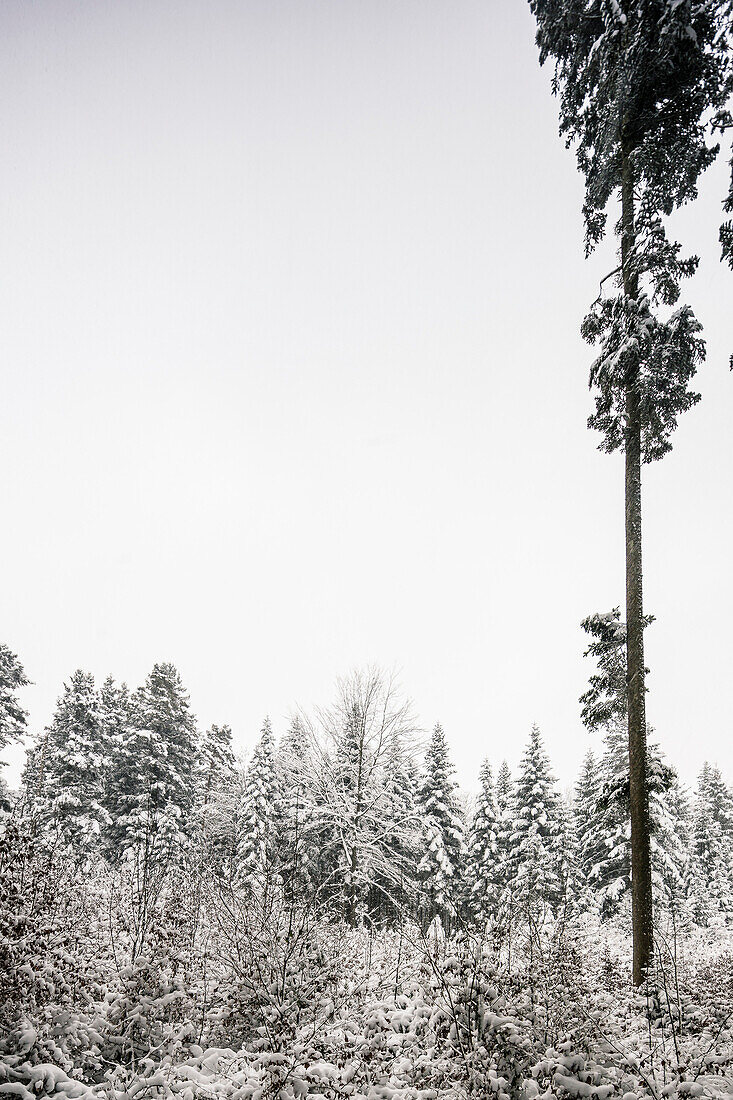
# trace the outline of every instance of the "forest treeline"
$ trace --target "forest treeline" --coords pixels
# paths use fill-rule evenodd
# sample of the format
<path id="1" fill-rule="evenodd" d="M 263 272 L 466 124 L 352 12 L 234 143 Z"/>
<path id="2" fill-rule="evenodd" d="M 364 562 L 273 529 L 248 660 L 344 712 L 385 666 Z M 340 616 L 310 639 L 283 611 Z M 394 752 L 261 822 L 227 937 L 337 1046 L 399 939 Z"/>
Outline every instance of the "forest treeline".
<path id="1" fill-rule="evenodd" d="M 340 680 L 333 705 L 295 717 L 277 742 L 268 719 L 246 763 L 237 759 L 228 725 L 199 730 L 180 676 L 173 664 L 157 664 L 137 691 L 79 670 L 66 682 L 49 725 L 29 740 L 19 790 L 3 789 L 0 812 L 0 1092 L 22 1100 L 134 1100 L 305 1100 L 458 1100 L 473 1095 L 508 1100 L 552 1095 L 647 1100 L 698 1095 L 687 1087 L 707 1078 L 712 1098 L 733 1057 L 733 994 L 729 956 L 733 874 L 730 794 L 718 769 L 705 765 L 695 794 L 688 796 L 657 748 L 649 751 L 658 948 L 648 990 L 642 997 L 628 985 L 630 926 L 628 766 L 622 701 L 612 693 L 623 631 L 612 613 L 589 623 L 599 666 L 583 702 L 586 723 L 599 728 L 598 751 L 588 753 L 572 797 L 560 792 L 537 726 L 531 729 L 517 772 L 483 763 L 478 794 L 467 799 L 455 783 L 448 742 L 440 725 L 424 740 L 407 702 L 391 679 L 372 669 Z M 0 646 L 0 748 L 25 737 L 27 717 L 19 700 L 26 673 L 11 650 Z"/>
<path id="2" fill-rule="evenodd" d="M 336 703 L 312 715 L 298 714 L 277 743 L 268 718 L 246 765 L 236 758 L 231 730 L 226 724 L 199 731 L 181 677 L 173 664 L 156 664 L 142 686 L 133 693 L 110 677 L 97 687 L 91 674 L 77 670 L 65 685 L 50 724 L 30 742 L 19 791 L 4 794 L 5 810 L 21 823 L 29 844 L 41 837 L 77 864 L 100 858 L 113 868 L 126 864 L 147 875 L 178 864 L 258 894 L 277 892 L 316 905 L 320 914 L 356 926 L 364 923 L 394 926 L 407 917 L 426 927 L 438 916 L 446 929 L 467 925 L 507 928 L 515 921 L 575 910 L 596 910 L 603 920 L 626 912 L 630 888 L 628 744 L 624 716 L 598 697 L 598 676 L 583 701 L 599 734 L 585 758 L 571 797 L 560 792 L 538 727 L 532 727 L 516 774 L 503 762 L 495 772 L 487 759 L 480 769 L 478 795 L 467 799 L 457 787 L 445 732 L 438 724 L 424 744 L 409 706 L 392 681 L 377 670 L 356 673 L 338 683 Z M 650 737 L 649 764 L 654 884 L 658 905 L 678 918 L 703 926 L 733 919 L 733 816 L 730 791 L 718 767 L 706 763 L 691 794 Z M 15 693 L 25 678 L 17 657 L 3 648 L 3 740 L 21 735 L 26 720 Z"/>

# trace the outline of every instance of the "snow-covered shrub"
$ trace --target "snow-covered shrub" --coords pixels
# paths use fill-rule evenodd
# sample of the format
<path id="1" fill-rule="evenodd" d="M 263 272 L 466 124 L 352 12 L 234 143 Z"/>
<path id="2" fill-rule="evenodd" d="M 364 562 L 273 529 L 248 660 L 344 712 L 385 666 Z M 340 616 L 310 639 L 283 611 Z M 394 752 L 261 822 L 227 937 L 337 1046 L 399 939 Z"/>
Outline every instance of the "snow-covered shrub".
<path id="1" fill-rule="evenodd" d="M 96 951 L 101 921 L 97 895 L 90 883 L 89 868 L 80 868 L 66 850 L 49 846 L 48 838 L 37 832 L 33 818 L 17 811 L 0 822 L 0 1059 L 8 1088 L 1 1089 L 22 1095 L 25 1088 L 42 1089 L 44 1080 L 64 1080 L 64 1074 L 79 1068 L 93 1076 L 100 1068 L 98 999 L 104 982 L 104 966 L 99 964 Z M 33 1067 L 47 1066 L 45 1076 Z"/>

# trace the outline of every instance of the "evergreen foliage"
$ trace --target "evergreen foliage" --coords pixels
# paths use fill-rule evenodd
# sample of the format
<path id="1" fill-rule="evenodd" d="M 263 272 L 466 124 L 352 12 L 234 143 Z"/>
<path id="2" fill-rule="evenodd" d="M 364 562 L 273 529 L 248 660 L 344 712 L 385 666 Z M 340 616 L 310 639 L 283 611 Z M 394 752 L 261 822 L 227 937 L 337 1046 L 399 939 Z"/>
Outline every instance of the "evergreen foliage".
<path id="1" fill-rule="evenodd" d="M 195 769 L 197 831 L 201 834 L 205 848 L 209 851 L 209 856 L 221 870 L 230 868 L 233 853 L 237 844 L 234 824 L 237 816 L 236 803 L 239 791 L 239 782 L 231 728 L 227 725 L 219 726 L 214 724 L 204 734 L 199 743 Z"/>
<path id="2" fill-rule="evenodd" d="M 500 873 L 498 835 L 499 808 L 497 803 L 491 768 L 488 760 L 484 760 L 479 775 L 480 789 L 469 831 L 466 871 L 466 894 L 469 911 L 478 920 L 484 919 L 497 911 L 501 878 Z"/>
<path id="3" fill-rule="evenodd" d="M 598 764 L 593 750 L 589 749 L 585 755 L 574 791 L 573 816 L 577 872 L 580 882 L 586 883 L 595 862 L 595 854 L 591 841 L 591 834 L 597 806 L 599 777 L 598 772 Z"/>
<path id="4" fill-rule="evenodd" d="M 283 819 L 282 876 L 286 891 L 292 898 L 297 892 L 311 889 L 317 878 L 317 854 L 319 850 L 317 827 L 317 813 L 313 797 L 311 746 L 308 732 L 300 716 L 296 715 L 279 745 L 278 768 L 281 780 Z"/>
<path id="5" fill-rule="evenodd" d="M 541 64 L 551 58 L 555 66 L 553 88 L 560 98 L 560 132 L 576 147 L 578 164 L 586 183 L 584 208 L 587 251 L 592 250 L 605 235 L 608 205 L 629 186 L 634 196 L 633 221 L 624 223 L 625 245 L 619 268 L 612 273 L 620 292 L 596 301 L 582 328 L 586 339 L 602 347 L 590 373 L 597 406 L 588 423 L 602 433 L 602 450 L 613 451 L 624 446 L 627 382 L 633 376 L 639 398 L 643 456 L 648 461 L 666 454 L 679 415 L 700 399 L 689 387 L 704 351 L 699 324 L 687 305 L 666 316 L 655 314 L 654 305 L 673 307 L 679 298 L 681 280 L 696 271 L 697 258 L 681 258 L 679 245 L 668 238 L 664 218 L 696 196 L 698 177 L 714 160 L 719 148 L 709 141 L 733 88 L 726 0 L 703 4 L 665 0 L 618 0 L 611 6 L 604 0 L 529 0 L 538 25 L 537 38 Z"/>
<path id="6" fill-rule="evenodd" d="M 159 858 L 167 858 L 184 846 L 189 832 L 194 801 L 194 768 L 196 749 L 195 719 L 190 711 L 189 700 L 178 672 L 171 663 L 159 663 L 154 666 L 145 683 L 132 697 L 130 709 L 130 723 L 116 757 L 109 796 L 115 808 L 107 833 L 107 849 L 119 857 L 136 847 Z"/>
<path id="7" fill-rule="evenodd" d="M 4 644 L 0 643 L 0 769 L 4 766 L 3 754 L 8 745 L 22 740 L 26 732 L 27 713 L 20 704 L 17 698 L 18 691 L 29 683 L 22 665 L 17 656 Z"/>
<path id="8" fill-rule="evenodd" d="M 265 718 L 258 743 L 255 748 L 246 773 L 246 798 L 242 842 L 239 854 L 239 870 L 243 880 L 252 885 L 266 883 L 272 870 L 278 869 L 282 832 L 281 817 L 282 813 L 280 787 L 276 766 L 275 742 L 269 718 Z"/>
<path id="9" fill-rule="evenodd" d="M 66 685 L 58 703 L 51 723 L 43 736 L 44 750 L 44 767 L 42 789 L 43 813 L 52 829 L 58 830 L 65 841 L 80 851 L 88 851 L 96 844 L 106 819 L 104 802 L 108 755 L 103 735 L 99 699 L 92 674 L 77 670 Z"/>
<path id="10" fill-rule="evenodd" d="M 706 352 L 700 325 L 688 305 L 677 306 L 682 280 L 694 274 L 698 258 L 680 256 L 680 245 L 667 236 L 667 220 L 673 211 L 696 197 L 699 175 L 714 161 L 719 148 L 709 140 L 716 129 L 729 124 L 725 107 L 733 86 L 730 0 L 695 3 L 687 0 L 529 0 L 536 19 L 540 62 L 554 61 L 553 91 L 560 96 L 560 130 L 576 148 L 578 165 L 585 178 L 584 214 L 587 252 L 605 237 L 608 206 L 618 200 L 618 265 L 606 277 L 581 329 L 586 340 L 600 348 L 589 374 L 596 408 L 587 422 L 601 433 L 600 450 L 624 452 L 627 686 L 632 863 L 633 979 L 640 986 L 653 954 L 653 903 L 646 737 L 642 541 L 642 464 L 665 456 L 679 417 L 700 399 L 690 386 Z"/>
<path id="11" fill-rule="evenodd" d="M 598 668 L 585 699 L 586 724 L 606 735 L 602 757 L 587 752 L 571 804 L 560 799 L 538 728 L 533 729 L 515 782 L 503 761 L 494 784 L 490 762 L 484 761 L 466 841 L 461 803 L 442 727 L 434 729 L 420 778 L 412 745 L 410 713 L 379 677 L 357 675 L 341 684 L 336 706 L 319 714 L 318 727 L 297 716 L 277 749 L 268 719 L 245 773 L 236 763 L 230 727 L 213 725 L 198 739 L 186 692 L 173 665 L 156 665 L 143 688 L 132 696 L 109 676 L 97 694 L 91 675 L 77 671 L 64 688 L 51 723 L 29 747 L 19 808 L 46 845 L 62 844 L 76 861 L 104 856 L 136 901 L 129 922 L 139 949 L 148 934 L 157 895 L 164 890 L 172 855 L 180 865 L 260 897 L 259 905 L 308 898 L 350 924 L 399 924 L 409 912 L 428 925 L 437 915 L 449 930 L 458 921 L 500 929 L 564 909 L 597 910 L 604 920 L 623 914 L 631 879 L 628 745 L 624 723 L 623 628 L 616 612 L 588 619 Z M 663 912 L 683 913 L 696 924 L 733 922 L 733 817 L 730 791 L 717 767 L 704 767 L 692 811 L 677 777 L 650 740 L 648 766 L 654 891 Z M 200 884 L 191 891 L 196 913 L 203 907 Z"/>
<path id="12" fill-rule="evenodd" d="M 129 692 L 125 684 L 117 685 L 112 676 L 107 676 L 99 693 L 99 709 L 101 750 L 104 755 L 105 763 L 103 782 L 103 804 L 106 814 L 107 824 L 104 830 L 103 843 L 105 843 L 109 834 L 109 824 L 118 811 L 115 795 L 114 782 L 126 738 L 129 732 L 131 717 Z"/>
<path id="13" fill-rule="evenodd" d="M 454 769 L 450 761 L 444 731 L 438 723 L 434 728 L 424 763 L 424 774 L 418 797 L 418 807 L 424 830 L 423 850 L 418 869 L 418 876 L 422 884 L 424 910 L 428 921 L 438 914 L 446 922 L 456 910 L 459 898 L 459 878 L 465 850 L 464 825 L 458 800 L 456 785 L 452 778 Z"/>
<path id="14" fill-rule="evenodd" d="M 731 919 L 733 915 L 733 824 L 731 820 L 730 795 L 718 768 L 706 762 L 699 777 L 694 804 L 694 825 L 691 831 L 691 856 L 687 887 L 693 918 L 697 923 L 707 925 Z"/>
<path id="15" fill-rule="evenodd" d="M 560 799 L 538 726 L 533 725 L 514 787 L 513 824 L 509 861 L 512 872 L 510 887 L 514 904 L 531 912 L 541 911 L 546 907 L 557 907 L 562 895 L 563 820 Z"/>
<path id="16" fill-rule="evenodd" d="M 498 772 L 495 791 L 497 810 L 497 887 L 500 899 L 506 899 L 512 871 L 511 866 L 511 858 L 513 823 L 513 809 L 514 803 L 512 778 L 508 763 L 505 759 L 501 764 Z"/>

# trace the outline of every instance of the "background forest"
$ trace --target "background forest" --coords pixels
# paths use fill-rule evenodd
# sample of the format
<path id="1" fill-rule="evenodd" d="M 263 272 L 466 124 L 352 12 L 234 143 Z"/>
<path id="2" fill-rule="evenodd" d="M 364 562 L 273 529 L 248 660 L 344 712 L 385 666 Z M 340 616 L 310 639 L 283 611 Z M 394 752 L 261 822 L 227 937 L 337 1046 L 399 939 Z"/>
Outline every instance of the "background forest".
<path id="1" fill-rule="evenodd" d="M 612 713 L 589 751 L 571 797 L 560 792 L 537 727 L 531 728 L 518 772 L 484 762 L 477 797 L 465 798 L 452 779 L 449 743 L 439 724 L 426 739 L 395 683 L 375 669 L 339 681 L 335 702 L 311 715 L 298 714 L 277 743 L 267 718 L 249 761 L 236 760 L 229 726 L 199 730 L 176 667 L 159 663 L 136 692 L 77 670 L 64 687 L 52 721 L 29 745 L 20 791 L 3 793 L 0 931 L 2 1091 L 28 1100 L 40 1092 L 77 1098 L 99 1089 L 118 1095 L 436 1097 L 481 1093 L 532 1096 L 526 1081 L 574 1096 L 698 1091 L 713 1074 L 719 1084 L 732 1057 L 730 924 L 733 920 L 733 819 L 730 792 L 717 766 L 706 765 L 691 795 L 653 742 L 649 753 L 657 925 L 654 994 L 629 992 L 627 976 L 630 926 L 628 764 L 624 722 Z M 17 695 L 26 678 L 17 656 L 2 647 L 2 743 L 23 736 L 26 717 Z M 603 675 L 601 661 L 584 701 L 587 720 L 598 723 Z"/>

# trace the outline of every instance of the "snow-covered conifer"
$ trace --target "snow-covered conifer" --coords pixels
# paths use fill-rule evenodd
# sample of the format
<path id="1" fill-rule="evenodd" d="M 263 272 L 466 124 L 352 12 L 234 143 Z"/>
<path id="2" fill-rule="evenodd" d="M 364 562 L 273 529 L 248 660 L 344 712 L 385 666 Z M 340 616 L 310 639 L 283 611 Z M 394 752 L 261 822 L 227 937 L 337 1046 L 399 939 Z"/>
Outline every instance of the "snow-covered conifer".
<path id="1" fill-rule="evenodd" d="M 533 725 L 514 788 L 513 821 L 510 860 L 514 881 L 510 884 L 514 907 L 534 911 L 548 905 L 552 907 L 558 905 L 563 892 L 562 875 L 562 814 L 559 796 L 539 728 Z"/>
<path id="2" fill-rule="evenodd" d="M 508 763 L 505 759 L 500 765 L 497 775 L 495 790 L 497 813 L 497 882 L 500 898 L 504 897 L 512 871 L 510 861 L 512 845 L 511 841 L 513 830 L 513 783 Z"/>
<path id="3" fill-rule="evenodd" d="M 22 665 L 17 656 L 4 644 L 0 644 L 0 769 L 5 763 L 3 757 L 6 747 L 11 743 L 21 741 L 24 736 L 26 728 L 27 714 L 18 701 L 17 694 L 19 689 L 29 684 Z"/>
<path id="4" fill-rule="evenodd" d="M 282 801 L 282 847 L 281 872 L 287 897 L 290 901 L 299 893 L 312 887 L 316 879 L 316 867 L 318 852 L 317 826 L 312 777 L 311 745 L 309 733 L 300 715 L 295 715 L 278 748 L 277 765 Z"/>
<path id="5" fill-rule="evenodd" d="M 220 726 L 214 724 L 204 733 L 200 741 L 196 762 L 197 796 L 203 807 L 209 806 L 218 787 L 229 783 L 236 764 L 231 727 L 227 725 Z"/>
<path id="6" fill-rule="evenodd" d="M 44 734 L 43 811 L 45 821 L 76 849 L 88 851 L 97 841 L 106 818 L 104 806 L 105 785 L 109 760 L 103 734 L 98 694 L 91 674 L 77 670 L 70 679 L 58 701 L 52 721 Z"/>
<path id="7" fill-rule="evenodd" d="M 118 808 L 115 802 L 113 781 L 119 758 L 130 726 L 130 699 L 126 684 L 117 685 L 112 676 L 107 676 L 99 692 L 100 739 L 103 746 L 106 759 L 103 800 L 108 822 L 116 815 Z M 106 846 L 108 825 L 104 827 L 104 841 Z"/>
<path id="8" fill-rule="evenodd" d="M 109 799 L 115 810 L 107 832 L 107 846 L 111 855 L 120 856 L 127 850 L 143 847 L 147 853 L 158 856 L 169 855 L 181 845 L 190 829 L 194 795 L 193 779 L 196 745 L 195 719 L 190 711 L 189 699 L 177 669 L 168 662 L 155 664 L 145 683 L 132 697 L 130 724 L 117 755 L 110 785 Z"/>
<path id="9" fill-rule="evenodd" d="M 576 851 L 577 871 L 580 882 L 585 883 L 596 860 L 591 841 L 598 793 L 598 764 L 593 750 L 589 749 L 585 755 L 575 787 L 573 805 L 573 817 Z"/>
<path id="10" fill-rule="evenodd" d="M 726 788 L 719 769 L 705 762 L 699 778 L 694 801 L 694 821 L 691 840 L 691 856 L 687 887 L 693 917 L 702 927 L 720 920 L 730 920 L 733 916 L 733 837 L 730 825 L 730 805 L 726 795 Z"/>
<path id="11" fill-rule="evenodd" d="M 499 813 L 491 768 L 488 760 L 484 760 L 479 773 L 480 788 L 468 834 L 468 848 L 466 866 L 466 897 L 469 911 L 474 919 L 484 920 L 496 911 L 500 881 L 498 838 L 498 827 Z"/>
<path id="12" fill-rule="evenodd" d="M 200 835 L 204 855 L 219 873 L 230 868 L 231 859 L 237 843 L 237 818 L 241 811 L 238 805 L 240 789 L 240 779 L 233 747 L 232 731 L 228 725 L 219 726 L 214 724 L 202 735 L 198 748 L 194 778 L 196 790 L 195 809 L 196 832 Z"/>
<path id="13" fill-rule="evenodd" d="M 265 718 L 259 740 L 253 752 L 246 774 L 246 801 L 244 811 L 242 845 L 239 854 L 240 873 L 245 881 L 251 884 L 269 882 L 277 867 L 282 839 L 282 814 L 281 795 L 276 767 L 275 742 L 269 718 Z"/>
<path id="14" fill-rule="evenodd" d="M 437 915 L 445 922 L 450 920 L 458 905 L 461 891 L 461 879 L 465 853 L 464 826 L 455 783 L 452 778 L 454 768 L 450 761 L 445 735 L 441 725 L 436 724 L 424 761 L 424 774 L 418 795 L 418 809 L 423 825 L 422 855 L 418 867 L 418 876 L 422 885 L 424 915 L 428 921 Z"/>
<path id="15" fill-rule="evenodd" d="M 628 684 L 627 718 L 630 750 L 630 804 L 635 871 L 633 889 L 633 984 L 640 985 L 651 963 L 653 948 L 653 895 L 646 743 L 643 587 L 642 580 L 642 465 L 665 456 L 680 416 L 700 399 L 690 385 L 706 353 L 700 325 L 689 305 L 677 306 L 683 280 L 695 272 L 698 258 L 680 256 L 680 245 L 668 237 L 669 214 L 697 197 L 699 176 L 714 160 L 721 146 L 714 141 L 715 130 L 730 124 L 725 108 L 731 93 L 730 3 L 696 4 L 662 0 L 645 3 L 622 0 L 529 0 L 538 25 L 537 38 L 541 63 L 551 58 L 555 67 L 553 89 L 560 97 L 560 129 L 569 144 L 576 144 L 578 167 L 585 177 L 584 215 L 587 253 L 605 238 L 609 209 L 621 208 L 611 222 L 616 234 L 617 264 L 607 277 L 582 326 L 584 338 L 599 349 L 589 375 L 596 405 L 588 425 L 601 432 L 600 450 L 624 453 Z M 729 231 L 723 227 L 724 252 L 730 244 Z"/>
<path id="16" fill-rule="evenodd" d="M 628 740 L 625 724 L 616 718 L 606 729 L 605 751 L 598 767 L 599 781 L 594 809 L 587 825 L 585 850 L 588 866 L 588 883 L 596 892 L 602 916 L 608 917 L 617 912 L 622 900 L 629 893 L 631 864 L 630 841 Z M 682 889 L 685 858 L 682 822 L 675 819 L 675 806 L 682 812 L 681 801 L 673 796 L 678 784 L 676 773 L 664 761 L 657 745 L 648 737 L 648 756 L 650 837 L 654 891 L 658 901 L 667 905 Z"/>

